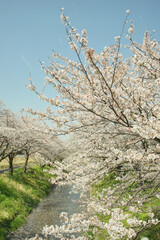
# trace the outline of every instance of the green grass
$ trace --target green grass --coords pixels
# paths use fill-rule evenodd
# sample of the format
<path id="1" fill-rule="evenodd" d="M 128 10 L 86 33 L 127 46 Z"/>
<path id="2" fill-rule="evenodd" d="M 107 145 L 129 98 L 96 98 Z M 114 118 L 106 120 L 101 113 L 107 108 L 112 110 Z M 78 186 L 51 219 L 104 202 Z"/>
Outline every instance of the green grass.
<path id="1" fill-rule="evenodd" d="M 0 175 L 0 240 L 4 240 L 6 235 L 7 235 L 8 231 L 14 231 L 24 223 L 26 217 L 33 208 L 39 203 L 40 199 L 47 195 L 50 190 L 50 186 L 49 179 L 51 175 L 43 171 L 42 167 L 34 167 L 27 172 L 28 173 L 23 173 L 23 169 L 18 169 L 14 171 L 14 175 L 12 177 L 7 173 Z"/>
<path id="2" fill-rule="evenodd" d="M 19 166 L 24 166 L 25 160 L 25 156 L 23 155 L 21 156 L 16 156 L 13 161 L 13 163 L 14 167 Z M 0 164 L 0 170 L 9 168 L 9 164 L 8 159 L 5 159 L 1 161 Z M 38 160 L 33 157 L 30 157 L 28 163 L 28 165 L 36 165 L 38 164 Z"/>
<path id="3" fill-rule="evenodd" d="M 117 183 L 121 182 L 115 179 L 116 178 L 116 174 L 115 173 L 111 173 L 108 175 L 103 177 L 105 178 L 103 179 L 94 185 L 92 187 L 91 193 L 92 195 L 96 195 L 98 191 L 98 193 L 101 193 L 103 189 L 106 189 L 110 187 L 113 188 L 115 184 L 119 184 Z"/>
<path id="4" fill-rule="evenodd" d="M 92 186 L 91 194 L 92 196 L 96 196 L 104 190 L 102 189 L 107 189 L 110 187 L 112 190 L 116 184 L 120 183 L 121 182 L 116 180 L 116 172 L 114 172 L 106 176 L 100 181 Z M 128 207 L 123 211 L 130 214 L 130 217 L 136 217 L 137 219 L 145 221 L 149 219 L 147 212 L 148 207 L 150 206 L 151 208 L 156 210 L 158 207 L 160 210 L 160 199 L 156 198 L 157 197 L 152 197 L 149 202 L 144 203 L 143 208 L 143 212 L 139 213 L 135 212 L 130 212 Z M 143 237 L 147 237 L 151 240 L 156 240 L 160 239 L 160 224 L 156 224 L 158 225 L 153 226 L 149 229 L 143 230 L 139 236 L 138 236 L 137 240 L 139 240 Z M 94 239 L 98 240 L 102 240 L 106 239 L 110 240 L 111 239 L 108 234 L 106 230 L 98 229 L 98 231 L 95 236 L 92 231 L 92 227 L 91 227 L 88 233 L 90 237 L 90 239 L 94 240 Z M 132 194 L 131 190 L 135 190 L 137 188 L 137 184 L 136 182 L 129 188 L 128 188 L 126 193 L 123 198 L 129 199 L 128 198 L 128 194 Z M 97 214 L 98 218 L 102 221 L 107 223 L 111 217 L 109 215 Z M 127 221 L 123 221 L 123 223 L 125 227 L 129 226 L 127 223 Z M 152 189 L 148 187 L 146 191 L 151 193 Z M 160 218 L 160 215 L 157 214 L 156 218 Z M 144 192 L 142 192 L 143 196 Z M 123 207 L 120 208 L 123 209 Z M 125 237 L 124 240 L 126 239 Z"/>

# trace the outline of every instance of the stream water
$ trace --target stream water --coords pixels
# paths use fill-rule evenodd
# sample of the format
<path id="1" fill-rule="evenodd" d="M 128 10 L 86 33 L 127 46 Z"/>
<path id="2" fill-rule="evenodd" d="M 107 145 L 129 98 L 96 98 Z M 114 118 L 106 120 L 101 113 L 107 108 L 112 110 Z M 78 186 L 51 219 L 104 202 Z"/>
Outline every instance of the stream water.
<path id="1" fill-rule="evenodd" d="M 60 225 L 62 224 L 60 220 L 59 216 L 61 212 L 67 212 L 69 216 L 76 212 L 77 213 L 81 213 L 81 212 L 86 210 L 85 206 L 81 206 L 81 204 L 79 200 L 80 194 L 80 192 L 76 194 L 74 193 L 69 193 L 73 187 L 65 185 L 63 186 L 57 186 L 53 188 L 48 196 L 40 202 L 38 206 L 31 213 L 27 218 L 25 224 L 20 228 L 16 231 L 15 230 L 14 235 L 10 236 L 9 236 L 5 239 L 9 240 L 14 239 L 18 240 L 28 238 L 35 236 L 35 234 L 37 234 L 42 237 L 45 237 L 41 234 L 44 226 L 49 225 L 47 226 L 54 225 Z M 52 236 L 48 236 L 48 238 L 44 238 L 49 240 L 53 239 L 57 239 L 56 238 Z"/>

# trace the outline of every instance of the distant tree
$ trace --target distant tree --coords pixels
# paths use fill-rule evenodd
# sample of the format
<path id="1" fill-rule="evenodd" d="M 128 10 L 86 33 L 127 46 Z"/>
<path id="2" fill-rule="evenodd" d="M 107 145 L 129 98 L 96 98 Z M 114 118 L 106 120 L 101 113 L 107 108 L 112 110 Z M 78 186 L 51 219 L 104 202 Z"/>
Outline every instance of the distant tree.
<path id="1" fill-rule="evenodd" d="M 19 120 L 17 116 L 10 111 L 9 110 L 5 110 L 1 116 L 0 119 L 0 161 L 4 160 L 4 159 L 8 158 L 9 162 L 9 170 L 11 175 L 13 175 L 13 161 L 16 155 L 17 155 L 22 152 L 22 151 L 24 147 L 27 143 L 27 140 L 24 138 L 23 131 L 21 128 L 20 120 Z"/>
<path id="2" fill-rule="evenodd" d="M 32 154 L 32 156 L 36 153 L 38 153 L 42 155 L 47 160 L 48 160 L 53 163 L 57 158 L 61 158 L 61 154 L 64 150 L 64 147 L 61 140 L 56 136 L 53 136 L 53 134 L 49 132 L 45 125 L 37 119 L 35 119 L 31 117 L 26 116 L 24 117 L 23 115 L 22 120 L 22 126 L 27 143 L 24 148 L 23 151 L 25 155 L 26 161 L 25 159 L 24 172 L 26 172 L 29 158 Z M 45 162 L 41 164 L 45 166 Z"/>

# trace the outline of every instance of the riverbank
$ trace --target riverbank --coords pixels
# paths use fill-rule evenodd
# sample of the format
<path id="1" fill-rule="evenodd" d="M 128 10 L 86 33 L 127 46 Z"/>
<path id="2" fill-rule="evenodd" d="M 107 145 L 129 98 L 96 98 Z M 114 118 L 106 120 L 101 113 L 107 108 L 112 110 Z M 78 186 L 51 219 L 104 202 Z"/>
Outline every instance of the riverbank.
<path id="1" fill-rule="evenodd" d="M 43 172 L 43 168 L 37 166 L 30 169 L 27 173 L 23 173 L 23 169 L 18 169 L 14 171 L 13 177 L 6 173 L 0 175 L 0 240 L 4 240 L 6 235 L 10 232 L 14 231 L 22 225 L 25 221 L 26 217 L 37 205 L 43 197 L 47 196 L 50 190 L 51 185 L 49 182 L 51 175 L 45 172 Z"/>
<path id="2" fill-rule="evenodd" d="M 156 209 L 160 209 L 160 199 L 151 196 L 150 198 L 150 202 L 144 202 L 144 204 L 140 207 L 142 211 L 136 212 L 129 210 L 129 207 L 123 207 L 123 205 L 119 208 L 124 211 L 124 214 L 130 214 L 128 215 L 132 218 L 136 218 L 135 217 L 140 221 L 147 221 L 149 218 L 149 213 L 145 211 L 148 206 L 154 210 L 157 217 L 155 218 L 160 219 L 160 211 Z M 101 180 L 97 183 L 92 186 L 91 191 L 91 196 L 98 197 L 104 190 L 111 189 L 116 189 L 115 187 L 117 183 L 121 183 L 117 179 L 118 175 L 116 171 L 115 171 L 106 176 Z M 160 223 L 156 224 L 158 225 L 152 225 L 152 227 L 146 228 L 144 227 L 140 232 L 135 239 L 137 240 L 141 240 L 144 238 L 150 240 L 156 240 L 160 239 Z M 91 238 L 101 240 L 107 239 L 111 239 L 107 231 L 103 229 L 97 228 L 97 232 L 94 234 L 91 227 L 89 232 L 88 233 Z M 105 223 L 109 223 L 111 216 L 106 214 L 98 213 L 97 216 L 99 220 Z M 136 191 L 137 187 L 137 183 L 135 181 L 135 184 L 131 186 L 133 187 L 127 189 L 126 194 L 124 194 L 124 196 L 123 201 L 126 197 L 127 200 L 129 194 L 132 194 L 132 191 Z M 125 227 L 129 227 L 129 226 L 126 220 L 121 220 Z M 147 189 L 148 193 L 149 193 L 153 191 L 153 187 L 148 187 Z M 142 196 L 146 190 L 144 189 L 142 192 Z M 120 197 L 120 194 L 116 196 Z M 138 230 L 141 227 L 137 227 Z M 134 206 L 138 206 L 138 203 L 137 205 Z M 125 236 L 124 239 L 126 239 Z"/>
<path id="3" fill-rule="evenodd" d="M 66 212 L 68 216 L 72 216 L 75 212 L 80 213 L 81 213 L 86 210 L 86 206 L 82 204 L 80 200 L 79 202 L 81 190 L 80 192 L 74 193 L 69 193 L 73 190 L 72 189 L 73 186 L 66 185 L 60 186 L 56 185 L 50 192 L 47 197 L 43 198 L 35 209 L 30 213 L 26 219 L 25 224 L 15 231 L 11 236 L 7 236 L 7 240 L 15 240 L 30 239 L 30 238 L 34 239 L 35 235 L 37 235 L 43 239 L 53 240 L 58 239 L 60 239 L 52 235 L 50 236 L 45 236 L 43 233 L 43 229 L 46 225 L 49 226 L 53 225 L 54 226 L 59 226 L 59 227 L 63 225 L 62 219 L 60 216 L 62 212 Z M 77 238 L 79 235 L 79 233 L 76 233 Z M 69 234 L 64 235 L 67 237 L 68 235 Z"/>

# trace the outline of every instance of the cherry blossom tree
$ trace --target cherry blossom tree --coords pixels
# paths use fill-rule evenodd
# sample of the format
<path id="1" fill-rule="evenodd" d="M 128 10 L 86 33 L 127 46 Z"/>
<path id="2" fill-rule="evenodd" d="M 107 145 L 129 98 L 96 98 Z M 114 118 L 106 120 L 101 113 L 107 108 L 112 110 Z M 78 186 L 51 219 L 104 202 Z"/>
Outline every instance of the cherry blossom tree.
<path id="1" fill-rule="evenodd" d="M 5 110 L 1 116 L 0 119 L 0 161 L 2 161 L 4 159 L 8 158 L 9 162 L 9 166 L 10 174 L 13 175 L 13 160 L 15 157 L 17 155 L 22 152 L 24 147 L 27 143 L 27 142 L 23 134 L 23 129 L 21 129 L 21 125 L 20 121 L 17 116 L 10 111 L 9 110 Z"/>
<path id="2" fill-rule="evenodd" d="M 13 163 L 14 159 L 17 155 L 21 153 L 25 155 L 24 172 L 26 172 L 29 158 L 32 154 L 32 156 L 38 152 L 45 156 L 46 159 L 54 162 L 58 157 L 62 158 L 62 153 L 64 150 L 63 144 L 57 136 L 55 136 L 51 133 L 49 133 L 45 125 L 41 123 L 38 119 L 35 119 L 30 117 L 24 116 L 21 118 L 16 115 L 7 109 L 6 110 L 2 103 L 0 106 L 0 161 L 5 160 L 3 159 L 8 159 L 9 163 L 9 168 L 11 176 L 13 173 Z"/>
<path id="3" fill-rule="evenodd" d="M 46 161 L 50 161 L 52 163 L 59 157 L 64 150 L 64 147 L 62 143 L 58 137 L 53 135 L 51 132 L 49 132 L 45 125 L 37 119 L 32 118 L 34 117 L 22 116 L 21 120 L 21 127 L 23 130 L 23 134 L 25 138 L 27 143 L 24 147 L 23 150 L 24 155 L 25 153 L 25 157 L 24 172 L 28 171 L 27 170 L 28 161 L 30 156 L 33 156 L 38 153 L 42 156 L 44 156 L 43 162 L 42 165 L 45 165 Z"/>
<path id="4" fill-rule="evenodd" d="M 75 52 L 78 58 L 79 62 L 74 62 L 53 52 L 53 58 L 48 69 L 41 65 L 47 75 L 45 79 L 46 85 L 51 85 L 59 94 L 53 99 L 48 98 L 40 93 L 33 84 L 32 80 L 30 79 L 31 84 L 27 86 L 33 90 L 45 101 L 51 104 L 59 107 L 57 115 L 47 108 L 46 113 L 34 112 L 53 121 L 59 127 L 63 126 L 62 131 L 71 131 L 78 128 L 82 128 L 99 122 L 104 125 L 112 123 L 123 127 L 123 131 L 128 132 L 135 133 L 142 138 L 153 139 L 159 142 L 159 133 L 157 128 L 153 129 L 153 122 L 157 120 L 157 108 L 159 104 L 159 81 L 156 80 L 159 78 L 159 55 L 158 42 L 151 39 L 148 32 L 145 33 L 143 45 L 133 43 L 131 33 L 129 36 L 131 43 L 129 49 L 133 54 L 129 59 L 123 60 L 122 55 L 119 53 L 120 49 L 120 42 L 121 38 L 117 38 L 118 43 L 112 46 L 106 47 L 100 54 L 95 54 L 94 50 L 88 47 L 86 31 L 83 29 L 81 36 L 77 33 L 75 28 L 71 27 L 69 22 L 62 12 L 61 18 L 65 25 L 71 49 Z M 131 24 L 132 28 L 128 32 L 132 32 L 133 24 Z M 80 58 L 84 57 L 84 61 Z M 139 127 L 137 131 L 137 126 Z"/>
<path id="5" fill-rule="evenodd" d="M 71 233 L 82 230 L 86 233 L 86 237 L 81 239 L 90 239 L 86 232 L 91 226 L 95 234 L 98 229 L 103 229 L 107 231 L 111 239 L 137 239 L 139 235 L 143 230 L 159 223 L 159 216 L 158 209 L 151 209 L 151 200 L 160 198 L 160 169 L 159 165 L 160 161 L 159 155 L 160 131 L 160 45 L 147 30 L 145 33 L 142 44 L 134 42 L 134 28 L 133 21 L 130 21 L 127 38 L 129 43 L 127 47 L 130 54 L 130 58 L 124 59 L 121 50 L 122 37 L 129 13 L 128 11 L 120 36 L 115 38 L 115 44 L 111 46 L 105 46 L 103 51 L 95 54 L 95 50 L 88 46 L 87 34 L 86 30 L 82 30 L 81 34 L 72 26 L 62 10 L 61 19 L 64 24 L 70 47 L 77 57 L 77 62 L 69 59 L 53 52 L 50 66 L 46 68 L 42 62 L 41 66 L 46 74 L 44 87 L 49 85 L 57 91 L 57 96 L 54 98 L 47 97 L 44 91 L 41 93 L 30 78 L 28 88 L 40 96 L 38 97 L 51 105 L 43 113 L 30 109 L 28 111 L 52 122 L 54 131 L 59 134 L 75 133 L 76 138 L 76 142 L 75 146 L 80 146 L 74 153 L 70 155 L 61 163 L 55 163 L 57 168 L 56 173 L 60 172 L 56 181 L 59 184 L 69 183 L 74 184 L 79 188 L 89 189 L 90 185 L 101 179 L 105 176 L 109 177 L 111 173 L 114 174 L 115 183 L 113 188 L 104 189 L 97 197 L 93 197 L 88 205 L 89 210 L 94 214 L 86 220 L 85 216 L 79 215 L 72 216 L 70 220 L 63 214 L 67 226 L 59 227 L 52 226 L 44 228 L 44 233 L 62 237 L 63 233 Z M 145 222 L 133 216 L 132 212 L 141 213 L 145 211 L 147 215 Z M 107 214 L 110 217 L 107 223 L 102 221 L 97 217 L 97 213 Z M 52 110 L 53 105 L 57 107 L 57 112 Z M 122 223 L 127 221 L 127 227 Z M 146 202 L 150 205 L 146 208 Z M 129 213 L 125 212 L 126 208 Z"/>

